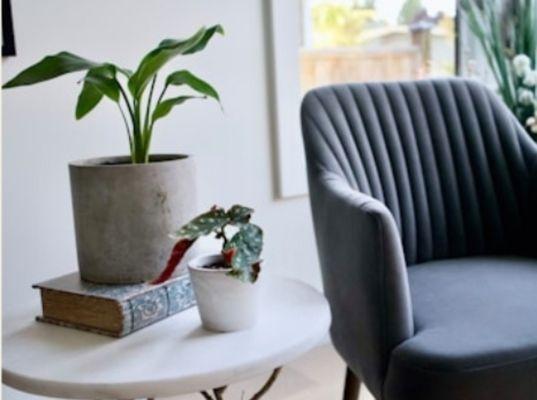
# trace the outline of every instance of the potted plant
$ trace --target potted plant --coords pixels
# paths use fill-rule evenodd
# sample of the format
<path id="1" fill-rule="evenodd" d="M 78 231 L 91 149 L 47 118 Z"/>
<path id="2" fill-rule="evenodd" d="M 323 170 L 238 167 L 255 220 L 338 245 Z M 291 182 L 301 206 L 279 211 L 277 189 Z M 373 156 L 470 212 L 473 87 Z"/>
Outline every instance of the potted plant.
<path id="1" fill-rule="evenodd" d="M 498 92 L 508 107 L 536 141 L 537 139 L 537 0 L 506 1 L 502 2 L 493 1 L 461 0 L 460 5 L 468 27 L 477 40 L 480 46 L 497 85 Z"/>
<path id="2" fill-rule="evenodd" d="M 167 235 L 173 228 L 172 221 L 181 223 L 191 218 L 195 211 L 195 190 L 194 163 L 190 156 L 179 154 L 150 154 L 151 142 L 156 122 L 169 114 L 172 108 L 189 100 L 211 98 L 219 101 L 219 95 L 211 85 L 187 70 L 177 70 L 164 79 L 159 95 L 155 93 L 158 72 L 168 61 L 179 55 L 189 55 L 203 50 L 214 35 L 224 33 L 220 24 L 207 28 L 203 27 L 192 36 L 184 40 L 167 39 L 143 57 L 136 70 L 131 71 L 108 62 L 94 62 L 67 52 L 51 55 L 23 71 L 5 84 L 3 89 L 39 83 L 71 72 L 86 71 L 76 106 L 75 117 L 81 119 L 96 107 L 105 97 L 117 104 L 126 128 L 130 152 L 129 156 L 99 158 L 72 162 L 69 166 L 79 268 L 82 279 L 104 283 L 130 283 L 146 281 L 157 274 L 174 243 Z M 167 95 L 173 88 L 190 88 L 194 94 Z"/>
<path id="3" fill-rule="evenodd" d="M 178 240 L 173 249 L 166 266 L 158 278 L 151 282 L 155 284 L 162 283 L 171 277 L 177 266 L 193 243 L 201 237 L 211 235 L 223 241 L 221 253 L 195 257 L 189 262 L 188 267 L 203 326 L 210 330 L 227 332 L 250 328 L 256 323 L 259 285 L 254 285 L 260 273 L 260 256 L 263 244 L 263 233 L 261 228 L 250 222 L 253 209 L 239 205 L 234 205 L 228 210 L 215 206 L 207 212 L 199 215 L 172 235 Z"/>

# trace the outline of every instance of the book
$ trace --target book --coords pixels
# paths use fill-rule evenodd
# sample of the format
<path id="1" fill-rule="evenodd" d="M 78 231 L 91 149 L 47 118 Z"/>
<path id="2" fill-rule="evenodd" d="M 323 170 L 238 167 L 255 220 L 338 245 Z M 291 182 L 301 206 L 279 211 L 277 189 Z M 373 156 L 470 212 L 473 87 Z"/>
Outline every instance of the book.
<path id="1" fill-rule="evenodd" d="M 188 273 L 158 285 L 152 285 L 148 283 L 121 285 L 98 284 L 85 281 L 76 272 L 31 286 L 40 290 L 42 303 L 42 316 L 35 317 L 37 321 L 93 332 L 99 334 L 116 337 L 122 337 L 195 305 L 195 299 Z"/>

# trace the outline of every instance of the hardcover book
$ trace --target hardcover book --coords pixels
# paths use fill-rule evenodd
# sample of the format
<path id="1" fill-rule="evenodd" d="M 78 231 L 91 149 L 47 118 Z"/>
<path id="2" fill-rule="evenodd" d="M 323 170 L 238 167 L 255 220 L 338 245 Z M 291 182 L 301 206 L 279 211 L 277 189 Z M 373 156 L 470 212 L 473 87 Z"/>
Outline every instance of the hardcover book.
<path id="1" fill-rule="evenodd" d="M 43 315 L 35 318 L 39 321 L 115 337 L 122 337 L 172 315 L 191 307 L 196 303 L 188 274 L 182 275 L 158 285 L 152 285 L 148 283 L 120 285 L 97 284 L 81 280 L 79 274 L 75 272 L 56 278 L 32 286 L 40 289 Z"/>

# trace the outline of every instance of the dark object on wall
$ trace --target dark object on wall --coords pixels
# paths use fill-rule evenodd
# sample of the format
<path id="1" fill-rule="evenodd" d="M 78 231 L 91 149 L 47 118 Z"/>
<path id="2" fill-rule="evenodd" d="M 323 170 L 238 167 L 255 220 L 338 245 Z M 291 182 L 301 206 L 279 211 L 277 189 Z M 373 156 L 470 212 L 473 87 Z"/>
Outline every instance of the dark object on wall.
<path id="1" fill-rule="evenodd" d="M 333 343 L 351 370 L 347 376 L 346 400 L 356 400 L 357 386 L 362 380 L 377 400 L 476 400 L 491 399 L 534 400 L 537 392 L 537 253 L 535 245 L 537 186 L 537 146 L 495 93 L 476 81 L 452 78 L 401 82 L 351 84 L 322 87 L 309 92 L 302 103 L 302 125 L 306 152 L 311 203 L 324 287 L 332 312 L 331 334 Z"/>
<path id="2" fill-rule="evenodd" d="M 10 0 L 2 0 L 2 29 L 3 33 L 2 52 L 2 56 L 12 56 L 16 55 L 13 24 L 12 15 L 11 4 Z"/>

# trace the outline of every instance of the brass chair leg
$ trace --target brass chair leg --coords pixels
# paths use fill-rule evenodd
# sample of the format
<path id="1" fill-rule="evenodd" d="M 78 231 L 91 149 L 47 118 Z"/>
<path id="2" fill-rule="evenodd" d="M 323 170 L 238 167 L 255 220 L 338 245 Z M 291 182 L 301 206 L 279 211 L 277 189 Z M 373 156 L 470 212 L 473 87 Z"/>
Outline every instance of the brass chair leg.
<path id="1" fill-rule="evenodd" d="M 345 382 L 343 400 L 357 400 L 359 396 L 360 388 L 360 384 L 361 384 L 360 380 L 349 367 L 347 369 L 346 373 Z"/>

